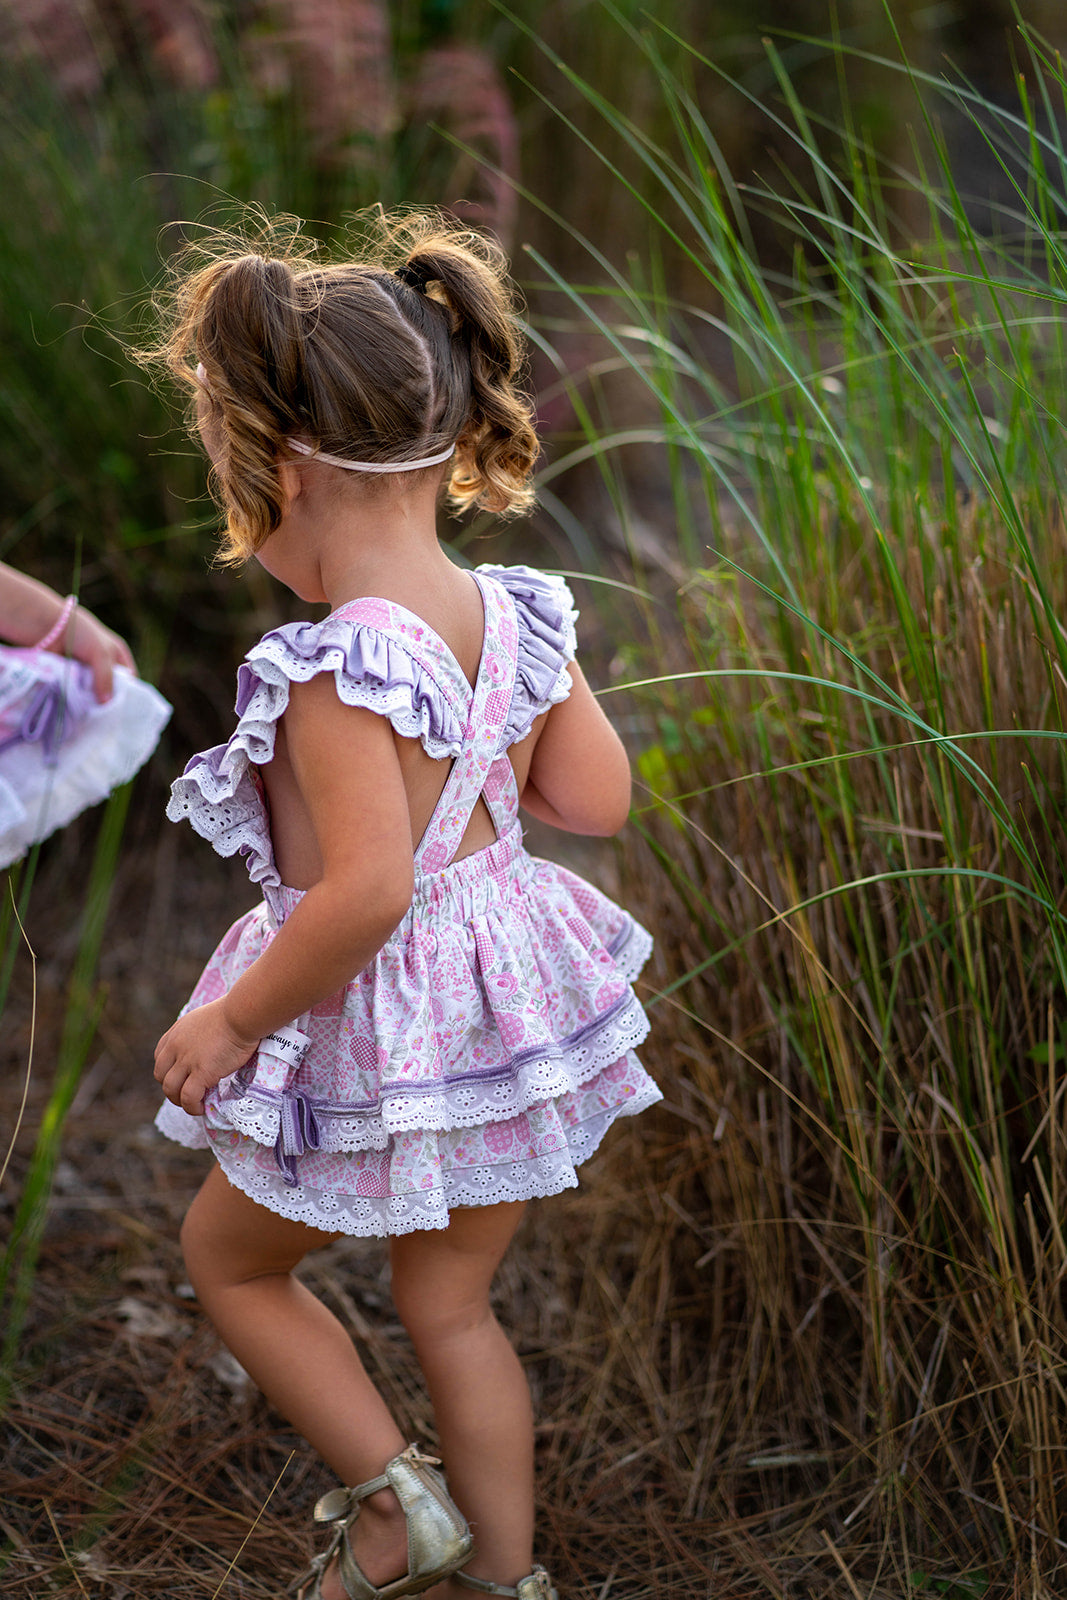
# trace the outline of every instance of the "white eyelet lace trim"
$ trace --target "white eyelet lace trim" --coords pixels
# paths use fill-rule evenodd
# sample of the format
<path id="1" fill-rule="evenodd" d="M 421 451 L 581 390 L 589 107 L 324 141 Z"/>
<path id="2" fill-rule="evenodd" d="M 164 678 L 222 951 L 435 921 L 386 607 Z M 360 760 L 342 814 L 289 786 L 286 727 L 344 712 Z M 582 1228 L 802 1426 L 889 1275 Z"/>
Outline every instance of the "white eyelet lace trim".
<path id="1" fill-rule="evenodd" d="M 280 1215 L 327 1232 L 364 1237 L 383 1237 L 448 1226 L 450 1209 L 545 1197 L 578 1185 L 575 1167 L 594 1154 L 610 1124 L 620 1116 L 638 1114 L 661 1097 L 650 1080 L 647 1092 L 595 1116 L 568 1132 L 568 1148 L 529 1162 L 507 1162 L 445 1173 L 445 1188 L 378 1199 L 318 1192 L 305 1186 L 289 1187 L 280 1175 L 248 1171 L 226 1151 L 219 1152 L 220 1165 L 231 1183 L 257 1202 Z"/>

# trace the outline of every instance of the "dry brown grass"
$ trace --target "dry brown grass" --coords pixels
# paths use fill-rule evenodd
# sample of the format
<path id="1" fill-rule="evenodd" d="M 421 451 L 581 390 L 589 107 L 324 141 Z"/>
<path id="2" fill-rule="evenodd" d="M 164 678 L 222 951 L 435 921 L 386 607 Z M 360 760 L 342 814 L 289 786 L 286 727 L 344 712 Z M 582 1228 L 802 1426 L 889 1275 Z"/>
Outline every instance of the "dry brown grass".
<path id="1" fill-rule="evenodd" d="M 938 525 L 913 529 L 903 589 L 932 674 L 923 679 L 908 648 L 900 605 L 870 582 L 873 557 L 858 545 L 805 587 L 819 618 L 912 707 L 952 733 L 982 735 L 963 746 L 991 781 L 977 790 L 901 716 L 830 691 L 771 679 L 784 670 L 856 684 L 838 652 L 719 571 L 694 584 L 680 606 L 690 632 L 671 663 L 678 670 L 742 667 L 769 675 L 656 687 L 654 718 L 683 734 L 668 767 L 676 798 L 644 815 L 667 870 L 650 876 L 647 858 L 631 847 L 628 898 L 656 929 L 674 975 L 716 960 L 658 1008 L 659 1030 L 675 1047 L 669 1094 L 683 1115 L 688 1157 L 669 1169 L 662 1197 L 691 1231 L 671 1230 L 673 1304 L 696 1304 L 711 1371 L 699 1508 L 776 1515 L 763 1550 L 783 1595 L 795 1561 L 819 1565 L 826 1594 L 1057 1595 L 1067 1589 L 1064 1308 L 1063 974 L 1054 957 L 1065 893 L 1061 814 L 1065 784 L 1062 740 L 1000 737 L 1021 729 L 1063 730 L 1062 680 L 1030 605 L 1029 588 L 990 513 L 974 504 L 961 514 L 958 547 Z M 1045 515 L 1034 531 L 1051 593 L 1063 592 L 1063 532 Z M 1002 889 L 994 873 L 1047 896 L 1053 910 Z M 1010 844 L 1016 829 L 1029 860 Z"/>
<path id="2" fill-rule="evenodd" d="M 1038 925 L 1022 905 L 936 879 L 879 884 L 752 930 L 829 882 L 878 873 L 902 855 L 914 866 L 958 859 L 1008 869 L 1002 830 L 966 795 L 950 816 L 941 764 L 913 750 L 847 763 L 847 804 L 824 771 L 738 782 L 757 765 L 870 742 L 870 724 L 796 717 L 728 679 L 695 755 L 723 784 L 682 806 L 684 831 L 662 814 L 652 828 L 675 872 L 701 892 L 689 903 L 634 835 L 622 856 L 623 895 L 658 934 L 648 995 L 737 938 L 732 957 L 655 1005 L 648 1057 L 667 1105 L 615 1131 L 574 1192 L 533 1207 L 498 1283 L 499 1309 L 527 1364 L 539 1420 L 540 1549 L 566 1600 L 886 1600 L 943 1595 L 952 1600 L 1048 1600 L 1065 1591 L 1063 1283 L 1067 1136 L 1057 1054 L 1042 1066 L 1032 1046 L 1059 1033 L 1059 992 Z M 203 1163 L 147 1132 L 156 1103 L 149 1052 L 225 923 L 250 900 L 239 866 L 222 864 L 182 829 L 159 830 L 159 781 L 139 790 L 102 974 L 113 986 L 70 1124 L 4 1435 L 0 1523 L 9 1541 L 0 1594 L 22 1597 L 280 1596 L 311 1548 L 309 1509 L 328 1478 L 243 1381 L 185 1294 L 176 1230 Z M 946 566 L 927 615 L 916 571 L 912 599 L 938 635 L 953 727 L 1009 727 L 1017 706 L 1055 722 L 1054 680 L 1011 572 L 957 584 Z M 434 1438 L 413 1356 L 391 1313 L 381 1246 L 349 1241 L 308 1263 L 308 1279 L 346 1321 L 410 1436 Z M 48 1088 L 87 832 L 83 823 L 55 843 L 34 896 L 29 934 L 40 954 L 38 1076 L 3 1200 L 8 1218 Z M 1049 827 L 1062 779 L 1051 742 L 1024 752 L 1003 744 L 977 750 L 1018 821 Z M 6 1107 L 17 1104 L 27 1025 L 25 969 L 8 1009 Z M 867 655 L 913 694 L 897 644 L 868 597 L 863 614 Z M 780 666 L 779 649 L 750 604 L 733 615 L 746 662 Z M 682 611 L 708 626 L 704 592 L 694 589 Z M 621 862 L 609 853 L 591 864 L 609 888 Z M 727 617 L 720 603 L 713 618 L 725 661 Z M 885 793 L 900 797 L 888 830 Z M 827 603 L 846 609 L 828 576 Z"/>
<path id="3" fill-rule="evenodd" d="M 9 1543 L 0 1576 L 0 1595 L 25 1596 L 279 1596 L 312 1549 L 310 1508 L 329 1476 L 245 1382 L 186 1295 L 177 1227 L 203 1172 L 204 1159 L 163 1142 L 149 1128 L 158 1098 L 149 1067 L 152 1045 L 227 920 L 249 900 L 248 884 L 181 830 L 157 831 L 159 789 L 142 788 L 119 881 L 103 976 L 112 985 L 97 1041 L 70 1119 L 4 1435 L 0 1485 L 0 1525 Z M 679 1128 L 669 1113 L 621 1130 L 579 1191 L 533 1208 L 498 1285 L 501 1316 L 514 1331 L 536 1396 L 542 1489 L 540 1550 L 565 1594 L 589 1597 L 705 1594 L 710 1571 L 723 1566 L 726 1595 L 751 1592 L 720 1534 L 724 1513 L 698 1491 L 703 1468 L 692 1446 L 708 1395 L 704 1375 L 683 1354 L 700 1319 L 699 1307 L 675 1304 L 670 1287 L 672 1237 L 688 1230 L 654 1190 L 656 1163 L 674 1161 Z M 432 1440 L 432 1427 L 413 1355 L 390 1310 L 384 1251 L 375 1242 L 336 1244 L 307 1265 L 307 1277 L 351 1328 L 406 1433 Z M 82 822 L 54 845 L 35 890 L 28 933 L 40 955 L 37 1061 L 27 1118 L 3 1192 L 3 1218 L 9 1223 L 48 1091 L 72 941 L 70 919 L 90 824 Z M 28 1030 L 26 969 L 9 1004 L 4 1107 L 13 1117 Z M 660 1371 L 653 1353 L 674 1344 L 674 1364 Z"/>

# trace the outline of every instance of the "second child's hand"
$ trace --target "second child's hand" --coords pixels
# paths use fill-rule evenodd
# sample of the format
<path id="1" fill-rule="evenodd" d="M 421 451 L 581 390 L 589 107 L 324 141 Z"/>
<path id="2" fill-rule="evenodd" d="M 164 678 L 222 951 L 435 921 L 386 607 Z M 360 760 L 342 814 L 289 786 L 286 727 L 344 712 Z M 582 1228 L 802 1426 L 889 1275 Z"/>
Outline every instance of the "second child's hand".
<path id="1" fill-rule="evenodd" d="M 216 1000 L 194 1010 L 177 1020 L 156 1045 L 154 1074 L 168 1100 L 196 1117 L 204 1115 L 204 1097 L 210 1089 L 244 1065 L 259 1047 L 260 1039 L 247 1039 L 236 1033 L 226 1019 L 223 1000 Z"/>

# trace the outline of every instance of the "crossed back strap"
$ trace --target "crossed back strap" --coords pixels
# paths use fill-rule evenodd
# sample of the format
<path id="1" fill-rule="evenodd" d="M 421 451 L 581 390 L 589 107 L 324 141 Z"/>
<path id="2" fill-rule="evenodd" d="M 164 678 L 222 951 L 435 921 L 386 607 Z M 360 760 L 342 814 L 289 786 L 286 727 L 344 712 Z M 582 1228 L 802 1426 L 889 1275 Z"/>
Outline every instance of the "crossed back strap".
<path id="1" fill-rule="evenodd" d="M 510 830 L 517 814 L 519 799 L 510 760 L 498 748 L 514 693 L 517 664 L 518 631 L 514 603 L 505 588 L 494 579 L 474 573 L 482 594 L 485 621 L 482 653 L 461 748 L 415 854 L 415 872 L 440 871 L 452 861 L 479 798 L 485 802 L 498 837 Z"/>

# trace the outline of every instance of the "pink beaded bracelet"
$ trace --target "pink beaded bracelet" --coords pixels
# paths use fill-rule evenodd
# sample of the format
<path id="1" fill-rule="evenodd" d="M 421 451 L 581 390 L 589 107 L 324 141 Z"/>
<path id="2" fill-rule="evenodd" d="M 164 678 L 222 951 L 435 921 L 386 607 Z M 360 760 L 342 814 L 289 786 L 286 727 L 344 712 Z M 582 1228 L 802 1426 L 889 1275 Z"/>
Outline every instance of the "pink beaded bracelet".
<path id="1" fill-rule="evenodd" d="M 42 649 L 47 649 L 60 639 L 77 604 L 76 596 L 70 594 L 64 601 L 57 619 L 52 627 L 36 644 L 35 648 Z"/>

